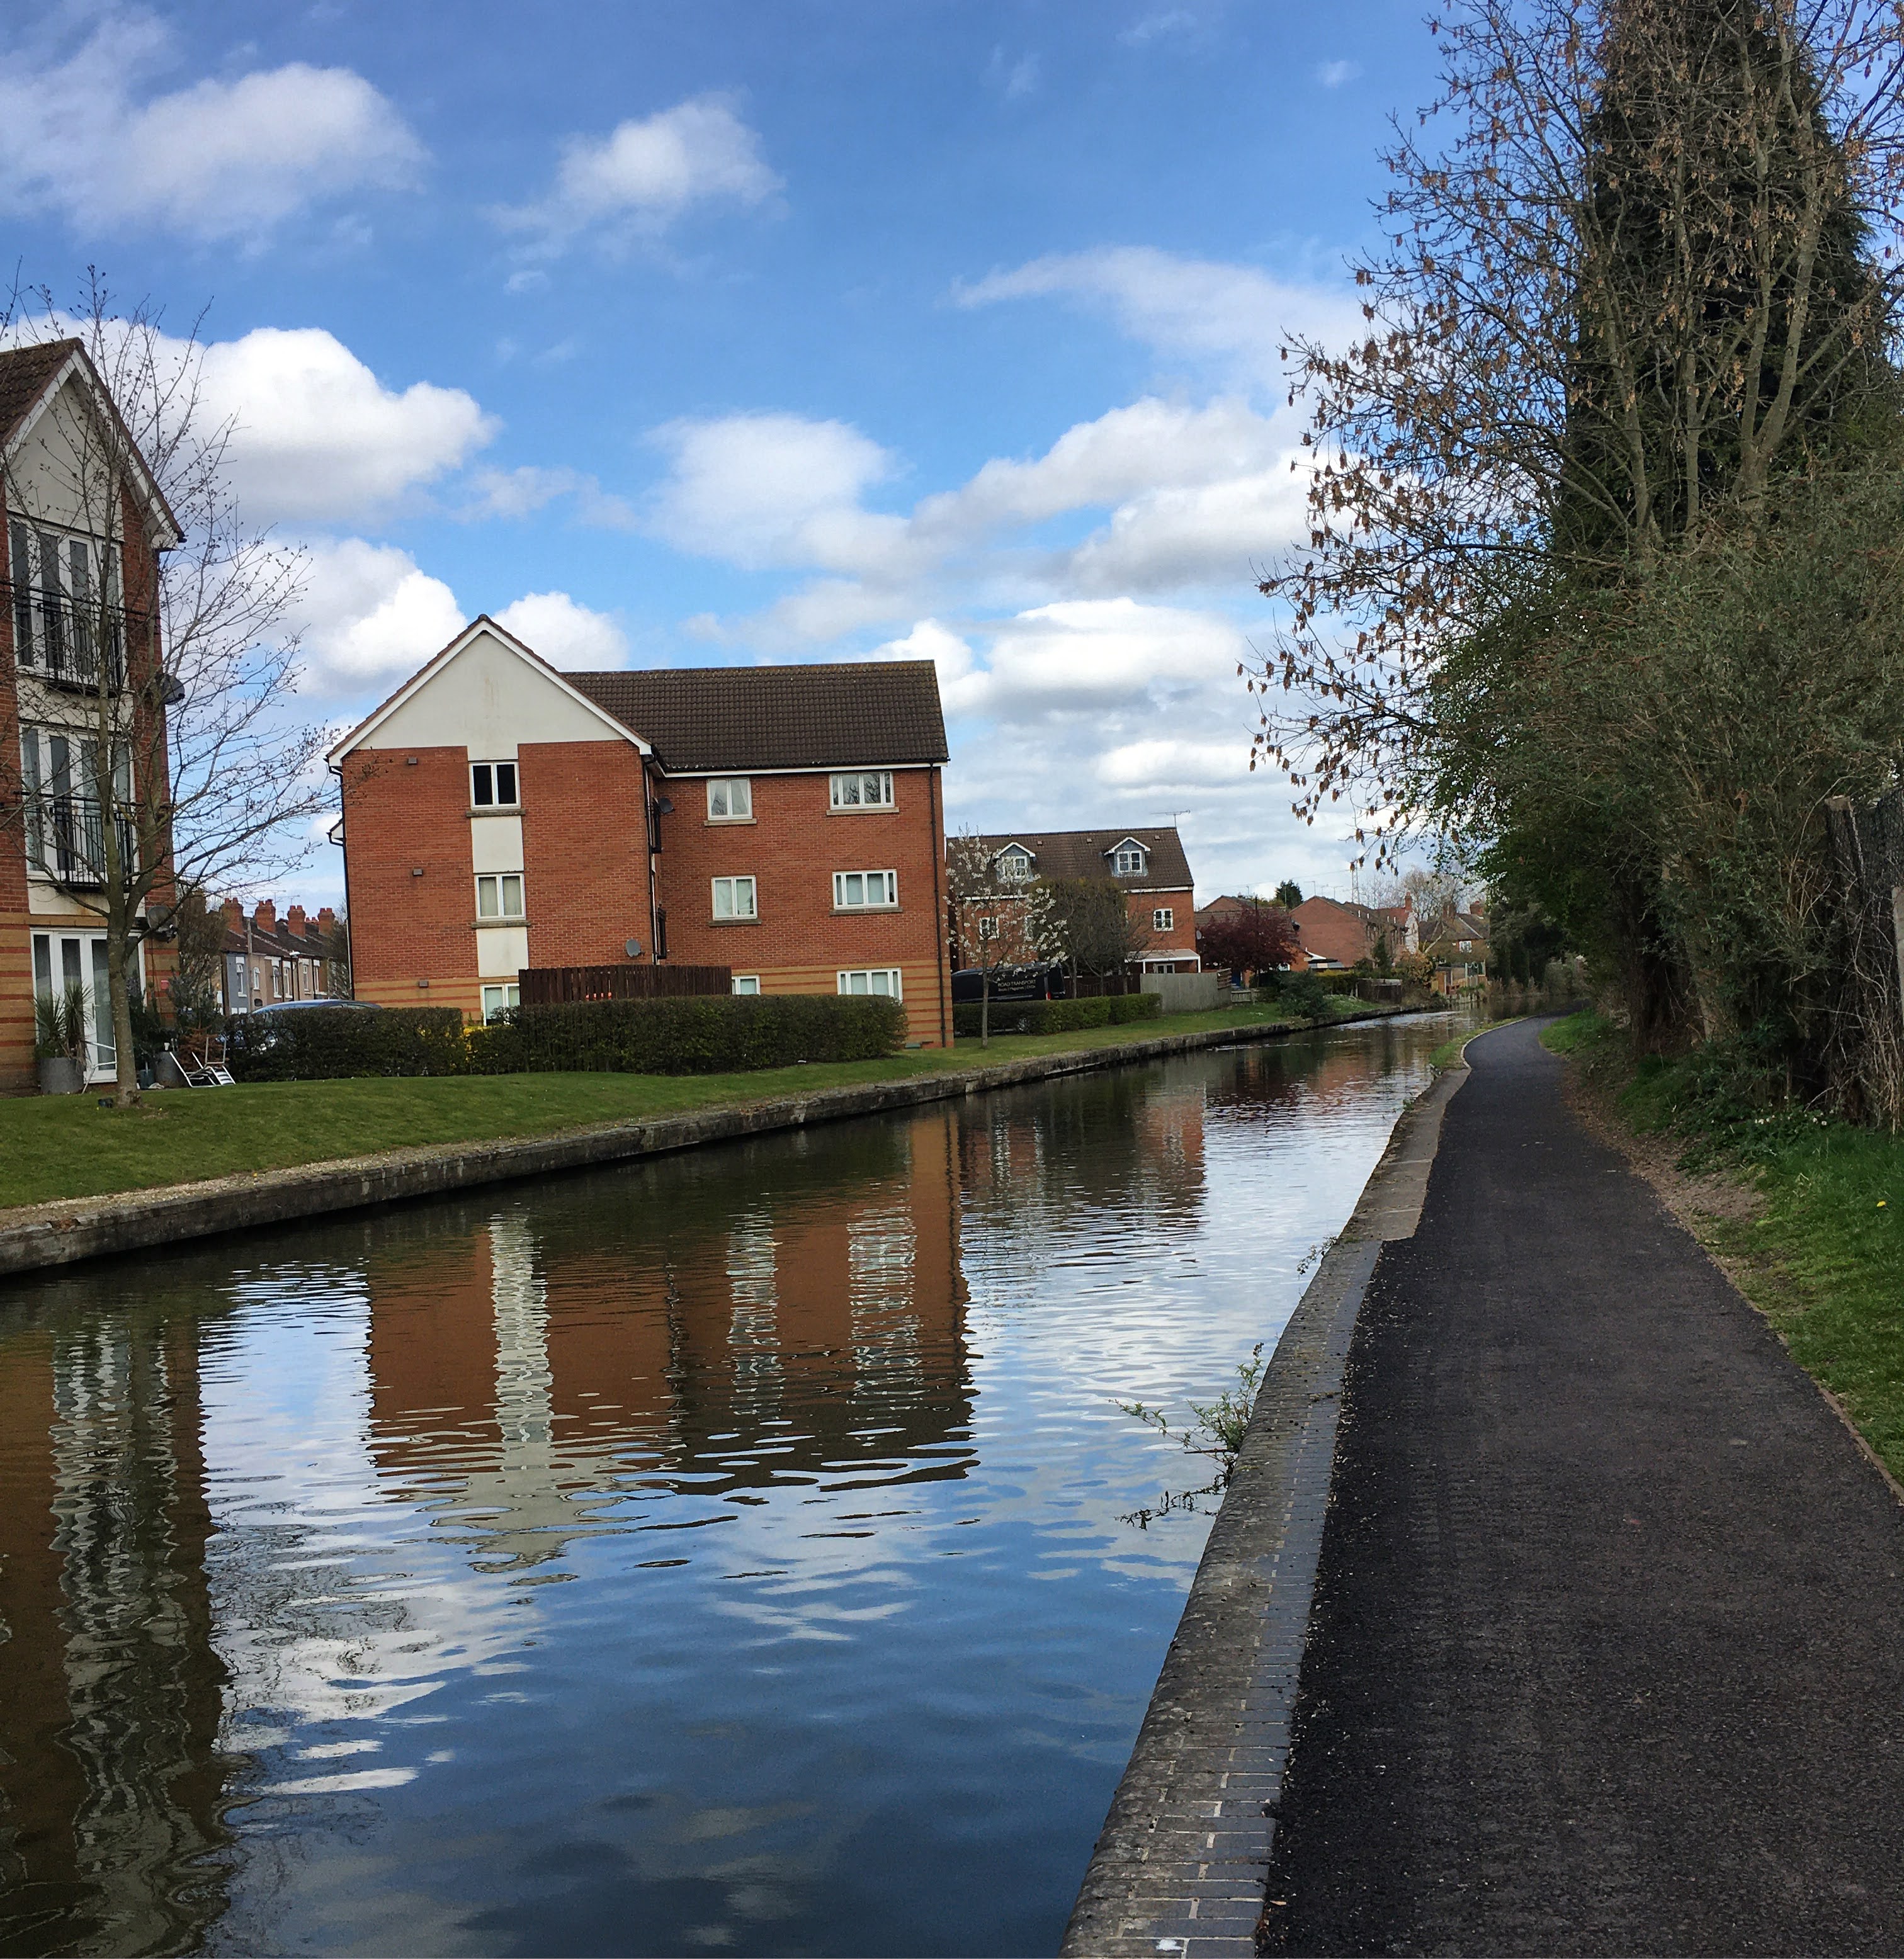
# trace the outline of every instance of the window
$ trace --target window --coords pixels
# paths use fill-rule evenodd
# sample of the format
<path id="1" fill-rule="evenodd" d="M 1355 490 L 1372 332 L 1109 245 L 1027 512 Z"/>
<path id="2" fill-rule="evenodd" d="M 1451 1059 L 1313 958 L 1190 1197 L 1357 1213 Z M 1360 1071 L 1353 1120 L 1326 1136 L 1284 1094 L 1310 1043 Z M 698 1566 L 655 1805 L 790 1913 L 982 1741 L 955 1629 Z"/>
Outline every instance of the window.
<path id="1" fill-rule="evenodd" d="M 842 995 L 874 995 L 898 999 L 901 998 L 901 974 L 898 969 L 876 969 L 869 970 L 841 971 L 838 976 L 838 992 Z"/>
<path id="2" fill-rule="evenodd" d="M 99 676 L 97 656 L 103 632 L 113 687 L 122 681 L 118 556 L 111 546 L 43 529 L 16 519 L 8 527 L 15 650 L 19 665 L 55 679 L 96 684 Z"/>
<path id="3" fill-rule="evenodd" d="M 757 917 L 755 879 L 750 876 L 714 878 L 712 881 L 713 916 L 715 920 L 750 920 Z"/>
<path id="4" fill-rule="evenodd" d="M 1133 844 L 1124 844 L 1118 847 L 1114 855 L 1114 874 L 1119 875 L 1140 875 L 1143 873 L 1145 854 L 1141 847 Z"/>
<path id="5" fill-rule="evenodd" d="M 1021 881 L 1028 879 L 1031 875 L 1031 860 L 1028 854 L 1021 849 L 1012 849 L 1002 853 L 997 861 L 1000 875 L 1005 881 Z"/>
<path id="6" fill-rule="evenodd" d="M 471 764 L 471 799 L 473 808 L 518 807 L 517 768 L 515 762 L 478 762 Z"/>
<path id="7" fill-rule="evenodd" d="M 734 995 L 750 997 L 758 996 L 761 992 L 760 976 L 736 975 L 733 977 L 732 990 Z"/>
<path id="8" fill-rule="evenodd" d="M 484 985 L 481 989 L 482 1021 L 486 1025 L 495 1021 L 505 1011 L 518 1007 L 520 1004 L 520 983 Z"/>
<path id="9" fill-rule="evenodd" d="M 830 807 L 834 810 L 894 807 L 893 776 L 890 772 L 856 772 L 832 774 L 830 778 Z"/>
<path id="10" fill-rule="evenodd" d="M 22 731 L 21 773 L 27 858 L 29 868 L 68 884 L 97 886 L 103 883 L 106 868 L 102 802 L 115 802 L 121 864 L 132 866 L 136 859 L 130 753 L 124 747 L 115 750 L 110 795 L 101 798 L 97 747 L 77 731 L 30 727 Z"/>
<path id="11" fill-rule="evenodd" d="M 476 878 L 478 919 L 520 919 L 523 916 L 523 878 L 521 874 L 502 874 L 494 875 L 481 875 Z"/>
<path id="12" fill-rule="evenodd" d="M 707 785 L 708 819 L 711 821 L 752 820 L 751 783 L 749 779 L 710 779 Z"/>
<path id="13" fill-rule="evenodd" d="M 896 872 L 890 870 L 833 873 L 833 902 L 835 909 L 889 908 L 897 906 Z"/>
<path id="14" fill-rule="evenodd" d="M 1174 910 L 1170 908 L 1161 908 L 1152 910 L 1152 929 L 1160 932 L 1169 932 L 1174 930 Z"/>

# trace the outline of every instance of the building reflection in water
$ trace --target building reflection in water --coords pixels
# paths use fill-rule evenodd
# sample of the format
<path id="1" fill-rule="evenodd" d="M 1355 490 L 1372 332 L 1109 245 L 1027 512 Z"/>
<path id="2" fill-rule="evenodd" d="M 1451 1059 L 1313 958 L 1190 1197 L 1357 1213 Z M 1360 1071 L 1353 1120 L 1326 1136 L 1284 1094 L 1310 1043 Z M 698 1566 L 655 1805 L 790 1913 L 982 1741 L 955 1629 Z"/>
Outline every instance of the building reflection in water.
<path id="1" fill-rule="evenodd" d="M 1119 1519 L 1182 1479 L 1179 1445 L 1117 1413 L 1119 1402 L 1209 1399 L 1300 1292 L 1300 1257 L 1345 1217 L 1440 1028 L 1393 1050 L 1376 1034 L 1168 1063 L 358 1218 L 17 1287 L 0 1298 L 0 1951 L 1051 1950 L 1178 1614 L 1205 1525 L 1181 1513 L 1142 1533 Z"/>
<path id="2" fill-rule="evenodd" d="M 197 1326 L 192 1315 L 122 1310 L 98 1316 L 54 1313 L 0 1336 L 0 1945 L 10 1951 L 170 1951 L 192 1945 L 224 1907 L 221 1872 L 208 1853 L 229 1840 L 218 1820 L 225 1778 L 217 1746 L 225 1675 L 213 1646 L 205 1551 L 211 1529 L 200 1446 Z"/>
<path id="3" fill-rule="evenodd" d="M 439 1205 L 331 1231 L 367 1249 L 326 1282 L 361 1329 L 360 1435 L 333 1453 L 348 1495 L 291 1489 L 254 1459 L 227 1465 L 232 1489 L 208 1504 L 199 1338 L 231 1313 L 231 1287 L 173 1286 L 173 1310 L 125 1309 L 102 1276 L 52 1287 L 40 1312 L 0 1319 L 0 1951 L 179 1951 L 198 1945 L 226 1910 L 234 1835 L 259 1801 L 400 1786 L 412 1770 L 361 1770 L 348 1742 L 294 1751 L 338 1773 L 246 1761 L 246 1744 L 411 1705 L 450 1661 L 478 1668 L 521 1640 L 520 1619 L 489 1629 L 439 1571 L 396 1590 L 364 1571 L 339 1584 L 368 1507 L 387 1518 L 393 1505 L 479 1576 L 545 1583 L 582 1540 L 669 1526 L 684 1496 L 704 1515 L 785 1485 L 912 1482 L 962 1476 L 973 1455 L 960 1258 L 958 1119 L 943 1109 L 904 1123 L 851 1128 L 542 1186 L 500 1208 Z"/>

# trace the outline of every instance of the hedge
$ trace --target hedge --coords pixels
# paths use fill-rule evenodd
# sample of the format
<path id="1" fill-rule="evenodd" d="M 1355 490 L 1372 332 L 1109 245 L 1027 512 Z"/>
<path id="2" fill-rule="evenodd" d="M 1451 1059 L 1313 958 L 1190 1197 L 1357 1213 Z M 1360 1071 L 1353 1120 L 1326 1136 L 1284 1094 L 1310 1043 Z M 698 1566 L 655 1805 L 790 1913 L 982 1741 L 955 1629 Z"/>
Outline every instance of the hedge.
<path id="1" fill-rule="evenodd" d="M 450 1008 L 364 1009 L 314 1008 L 233 1021 L 227 1054 L 234 1077 L 250 1081 L 574 1071 L 682 1074 L 743 1072 L 815 1062 L 874 1059 L 893 1053 L 907 1037 L 905 1010 L 898 1001 L 876 996 L 729 995 L 602 1001 L 521 1007 L 487 1027 L 466 1028 L 461 1010 Z"/>
<path id="2" fill-rule="evenodd" d="M 236 1079 L 253 1081 L 461 1075 L 472 1072 L 462 1011 L 454 1008 L 383 1008 L 308 1007 L 281 1012 L 233 1017 L 227 1039 L 227 1062 Z"/>
<path id="3" fill-rule="evenodd" d="M 777 995 L 761 996 L 691 996 L 538 1005 L 519 1008 L 469 1036 L 472 1067 L 479 1073 L 504 1073 L 580 1070 L 660 1074 L 718 1073 L 882 1057 L 900 1047 L 907 1032 L 904 1009 L 898 1001 L 873 995 Z"/>
<path id="4" fill-rule="evenodd" d="M 990 1008 L 990 1029 L 992 1033 L 1044 1034 L 1152 1019 L 1161 1014 L 1163 1003 L 1159 995 L 1139 993 L 1073 1000 L 992 1001 Z M 954 1030 L 956 1036 L 977 1037 L 981 1033 L 981 1003 L 963 1002 L 953 1007 Z"/>

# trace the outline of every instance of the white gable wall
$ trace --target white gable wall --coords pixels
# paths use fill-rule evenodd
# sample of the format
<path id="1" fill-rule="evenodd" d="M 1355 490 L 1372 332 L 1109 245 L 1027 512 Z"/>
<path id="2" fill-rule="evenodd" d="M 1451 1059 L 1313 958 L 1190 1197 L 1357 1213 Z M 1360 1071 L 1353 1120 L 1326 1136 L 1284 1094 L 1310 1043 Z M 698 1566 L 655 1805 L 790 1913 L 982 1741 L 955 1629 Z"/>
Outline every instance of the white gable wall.
<path id="1" fill-rule="evenodd" d="M 594 710 L 513 652 L 488 630 L 482 630 L 388 716 L 358 746 L 382 750 L 447 747 L 466 748 L 473 760 L 515 757 L 520 744 L 625 740 Z"/>

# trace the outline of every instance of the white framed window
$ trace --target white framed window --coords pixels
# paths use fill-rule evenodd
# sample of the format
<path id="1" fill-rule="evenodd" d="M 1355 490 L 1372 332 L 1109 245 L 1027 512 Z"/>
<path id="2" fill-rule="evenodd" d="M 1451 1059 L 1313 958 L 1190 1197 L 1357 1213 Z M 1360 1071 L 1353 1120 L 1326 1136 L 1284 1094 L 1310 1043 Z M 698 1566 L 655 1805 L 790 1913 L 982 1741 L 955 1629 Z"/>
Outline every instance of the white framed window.
<path id="1" fill-rule="evenodd" d="M 471 764 L 471 802 L 473 808 L 514 808 L 519 806 L 517 767 L 513 761 L 475 762 Z"/>
<path id="2" fill-rule="evenodd" d="M 497 1019 L 502 1013 L 520 1006 L 520 983 L 485 984 L 481 989 L 482 1014 L 483 1024 L 487 1024 Z"/>
<path id="3" fill-rule="evenodd" d="M 1174 908 L 1157 908 L 1152 911 L 1152 929 L 1159 932 L 1169 932 L 1174 930 Z"/>
<path id="4" fill-rule="evenodd" d="M 9 575 L 17 665 L 55 679 L 97 684 L 97 656 L 103 632 L 113 686 L 122 680 L 119 552 L 115 546 L 14 519 L 8 525 Z"/>
<path id="5" fill-rule="evenodd" d="M 712 879 L 712 916 L 716 920 L 733 919 L 752 919 L 757 916 L 756 881 L 752 876 L 737 876 Z"/>
<path id="6" fill-rule="evenodd" d="M 895 804 L 892 773 L 889 771 L 835 773 L 829 779 L 830 807 L 834 810 L 862 808 L 892 808 Z"/>
<path id="7" fill-rule="evenodd" d="M 519 873 L 478 875 L 476 879 L 477 914 L 478 919 L 520 919 L 524 916 L 523 876 Z"/>
<path id="8" fill-rule="evenodd" d="M 1008 881 L 1021 881 L 1028 879 L 1032 873 L 1031 859 L 1028 853 L 1021 849 L 1012 848 L 1003 852 L 997 862 L 1000 878 Z"/>
<path id="9" fill-rule="evenodd" d="M 1145 854 L 1141 847 L 1133 843 L 1120 846 L 1115 853 L 1114 862 L 1114 874 L 1119 875 L 1140 875 L 1143 873 Z"/>
<path id="10" fill-rule="evenodd" d="M 761 983 L 758 975 L 734 975 L 732 982 L 732 990 L 734 995 L 748 997 L 758 996 L 761 992 Z"/>
<path id="11" fill-rule="evenodd" d="M 707 817 L 710 821 L 726 821 L 752 820 L 750 779 L 711 779 L 707 784 Z"/>
<path id="12" fill-rule="evenodd" d="M 839 872 L 833 874 L 833 902 L 835 910 L 896 907 L 898 903 L 896 870 L 879 870 L 862 872 Z"/>
<path id="13" fill-rule="evenodd" d="M 899 999 L 902 997 L 900 970 L 897 969 L 876 969 L 864 970 L 841 970 L 838 974 L 838 992 L 842 995 L 872 995 Z"/>

